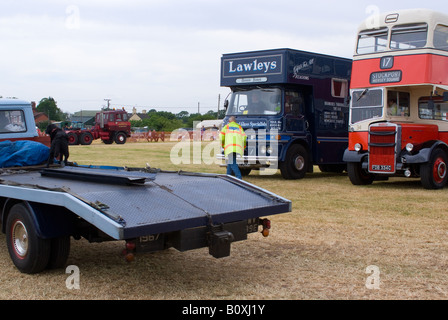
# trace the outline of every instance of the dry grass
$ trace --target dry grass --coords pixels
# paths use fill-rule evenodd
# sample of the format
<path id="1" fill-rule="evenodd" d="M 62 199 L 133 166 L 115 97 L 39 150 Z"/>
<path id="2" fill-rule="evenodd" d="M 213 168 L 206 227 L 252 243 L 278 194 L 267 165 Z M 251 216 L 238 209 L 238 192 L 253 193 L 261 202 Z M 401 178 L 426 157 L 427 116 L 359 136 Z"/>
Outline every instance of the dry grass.
<path id="1" fill-rule="evenodd" d="M 418 180 L 396 178 L 364 187 L 353 186 L 346 175 L 321 174 L 316 167 L 315 173 L 297 181 L 284 181 L 278 173 L 267 177 L 254 173 L 244 179 L 293 201 L 293 212 L 271 217 L 273 227 L 268 238 L 253 233 L 246 242 L 233 243 L 231 257 L 216 259 L 209 256 L 207 248 L 182 253 L 172 249 L 161 252 L 139 255 L 134 263 L 125 263 L 120 253 L 123 247 L 123 242 L 91 244 L 84 240 L 72 242 L 72 249 L 68 263 L 80 267 L 80 290 L 67 290 L 65 283 L 68 276 L 63 269 L 47 271 L 37 275 L 25 275 L 17 271 L 10 260 L 5 245 L 0 251 L 0 299 L 310 299 L 448 299 L 448 267 L 447 244 L 448 220 L 445 203 L 448 190 L 429 191 L 422 188 Z M 148 162 L 151 166 L 166 169 L 225 173 L 224 168 L 203 164 L 174 166 L 169 159 L 169 152 L 176 143 L 128 143 L 121 146 L 96 144 L 71 148 L 71 160 L 84 164 L 105 164 L 143 166 Z M 379 289 L 368 289 L 366 267 L 376 265 L 380 272 Z M 3 233 L 0 241 L 5 243 Z"/>

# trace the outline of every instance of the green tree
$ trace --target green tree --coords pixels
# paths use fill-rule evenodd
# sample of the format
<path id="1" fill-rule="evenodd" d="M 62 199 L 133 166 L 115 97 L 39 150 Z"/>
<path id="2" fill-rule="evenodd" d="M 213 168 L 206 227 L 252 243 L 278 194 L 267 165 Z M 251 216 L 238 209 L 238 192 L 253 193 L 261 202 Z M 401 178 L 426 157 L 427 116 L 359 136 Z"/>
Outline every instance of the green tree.
<path id="1" fill-rule="evenodd" d="M 36 108 L 39 112 L 43 112 L 44 113 L 48 116 L 50 120 L 57 121 L 62 121 L 67 119 L 67 114 L 65 113 L 57 107 L 57 102 L 51 97 L 47 98 L 42 98 Z"/>

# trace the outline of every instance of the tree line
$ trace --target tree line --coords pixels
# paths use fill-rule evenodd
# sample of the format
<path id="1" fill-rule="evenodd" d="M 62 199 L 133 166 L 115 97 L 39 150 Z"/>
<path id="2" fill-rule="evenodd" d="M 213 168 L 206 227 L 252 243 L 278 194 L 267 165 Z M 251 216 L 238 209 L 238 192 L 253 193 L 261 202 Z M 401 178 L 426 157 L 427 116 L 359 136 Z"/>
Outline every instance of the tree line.
<path id="1" fill-rule="evenodd" d="M 221 110 L 218 112 L 211 110 L 204 114 L 196 113 L 190 113 L 186 111 L 182 111 L 176 114 L 166 111 L 159 111 L 152 109 L 147 112 L 148 117 L 145 118 L 139 121 L 130 121 L 133 128 L 144 128 L 144 130 L 148 130 L 165 131 L 169 132 L 181 128 L 193 128 L 193 123 L 207 120 L 222 119 L 225 114 L 225 110 Z M 41 99 L 36 108 L 39 112 L 43 112 L 49 117 L 50 121 L 66 121 L 70 119 L 70 114 L 64 112 L 57 106 L 57 102 L 51 97 Z M 38 127 L 42 130 L 44 130 L 48 124 L 47 122 L 41 122 Z"/>

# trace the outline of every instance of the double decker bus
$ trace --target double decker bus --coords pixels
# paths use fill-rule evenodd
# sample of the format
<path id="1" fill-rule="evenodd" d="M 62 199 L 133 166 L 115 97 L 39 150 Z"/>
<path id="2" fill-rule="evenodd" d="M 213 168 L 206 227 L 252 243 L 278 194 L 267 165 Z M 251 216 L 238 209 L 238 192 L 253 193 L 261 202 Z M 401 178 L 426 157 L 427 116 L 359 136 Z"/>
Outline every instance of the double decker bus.
<path id="1" fill-rule="evenodd" d="M 358 29 L 356 49 L 354 55 L 350 89 L 349 144 L 344 156 L 350 181 L 355 185 L 371 184 L 375 180 L 385 180 L 391 176 L 419 177 L 424 188 L 429 189 L 443 188 L 447 184 L 448 142 L 448 15 L 429 10 L 413 9 L 381 14 L 373 25 L 371 17 L 364 21 Z"/>

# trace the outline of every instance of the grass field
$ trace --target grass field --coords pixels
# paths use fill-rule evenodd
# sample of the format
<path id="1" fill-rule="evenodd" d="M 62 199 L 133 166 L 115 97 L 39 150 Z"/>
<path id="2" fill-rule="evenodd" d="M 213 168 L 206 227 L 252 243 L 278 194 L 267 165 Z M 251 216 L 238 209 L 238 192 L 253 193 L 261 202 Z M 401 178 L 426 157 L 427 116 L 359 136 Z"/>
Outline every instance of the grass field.
<path id="1" fill-rule="evenodd" d="M 321 173 L 315 166 L 315 172 L 300 180 L 283 180 L 279 172 L 272 175 L 261 175 L 257 172 L 251 173 L 245 180 L 291 200 L 293 205 L 292 212 L 271 217 L 272 229 L 269 237 L 264 238 L 259 234 L 251 234 L 248 240 L 232 244 L 231 257 L 213 259 L 205 248 L 182 253 L 172 249 L 155 253 L 138 255 L 136 261 L 127 264 L 120 253 L 124 246 L 122 242 L 91 244 L 84 240 L 73 241 L 68 263 L 80 268 L 80 288 L 71 290 L 66 287 L 67 274 L 64 269 L 48 271 L 35 275 L 22 274 L 16 270 L 8 256 L 4 235 L 0 234 L 0 240 L 3 244 L 0 253 L 0 299 L 281 299 L 423 299 L 448 299 L 448 215 L 446 208 L 448 190 L 424 190 L 417 179 L 393 178 L 366 186 L 352 186 L 346 174 Z M 70 160 L 83 164 L 99 164 L 156 167 L 161 169 L 225 173 L 225 168 L 202 163 L 174 165 L 170 159 L 170 152 L 177 143 L 128 143 L 124 145 L 105 145 L 96 142 L 90 146 L 72 146 Z"/>

